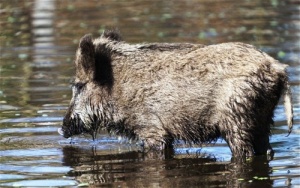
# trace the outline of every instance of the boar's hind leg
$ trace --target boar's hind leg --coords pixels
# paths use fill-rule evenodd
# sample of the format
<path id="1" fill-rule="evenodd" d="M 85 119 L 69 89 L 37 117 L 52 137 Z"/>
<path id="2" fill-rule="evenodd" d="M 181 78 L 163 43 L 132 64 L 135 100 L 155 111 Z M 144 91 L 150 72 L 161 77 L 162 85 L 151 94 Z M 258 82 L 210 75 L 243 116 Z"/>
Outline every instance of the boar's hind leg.
<path id="1" fill-rule="evenodd" d="M 225 139 L 227 142 L 230 148 L 233 155 L 233 156 L 237 157 L 242 156 L 246 156 L 261 155 L 272 154 L 273 152 L 272 148 L 269 142 L 269 133 L 267 132 L 262 133 L 258 134 L 255 134 L 249 130 L 245 131 L 244 130 L 240 130 L 236 132 L 230 132 L 226 134 Z M 242 126 L 245 127 L 247 126 Z"/>
<path id="2" fill-rule="evenodd" d="M 250 137 L 247 133 L 242 135 L 243 134 L 230 132 L 225 135 L 225 139 L 227 142 L 231 150 L 233 156 L 235 157 L 248 156 L 252 156 L 254 155 L 253 146 L 251 142 Z"/>
<path id="3" fill-rule="evenodd" d="M 272 154 L 273 152 L 273 150 L 269 142 L 269 134 L 258 134 L 254 136 L 254 144 L 253 144 L 255 155 L 261 155 Z"/>

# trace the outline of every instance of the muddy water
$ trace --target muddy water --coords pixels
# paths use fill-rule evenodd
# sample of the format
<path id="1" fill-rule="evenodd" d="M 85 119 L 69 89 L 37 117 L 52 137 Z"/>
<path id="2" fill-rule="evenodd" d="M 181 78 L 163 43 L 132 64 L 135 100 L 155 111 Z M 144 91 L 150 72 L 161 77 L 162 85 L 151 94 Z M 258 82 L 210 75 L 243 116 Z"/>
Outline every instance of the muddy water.
<path id="1" fill-rule="evenodd" d="M 1 0 L 0 5 L 0 45 L 1 49 L 0 64 L 0 183 L 0 187 L 11 186 L 34 187 L 44 186 L 61 187 L 96 186 L 119 187 L 293 187 L 300 186 L 300 160 L 299 131 L 300 107 L 299 103 L 300 81 L 299 75 L 300 69 L 300 38 L 300 6 L 297 0 L 250 0 L 229 1 L 191 0 L 157 1 L 119 1 L 103 0 L 99 1 L 11 0 Z M 272 131 L 271 143 L 275 151 L 274 157 L 266 156 L 256 157 L 242 161 L 233 161 L 228 147 L 224 140 L 218 140 L 216 144 L 190 147 L 178 143 L 175 153 L 169 153 L 166 159 L 159 156 L 154 159 L 139 152 L 136 145 L 102 132 L 94 142 L 90 137 L 79 137 L 69 140 L 62 138 L 57 132 L 71 96 L 70 81 L 74 73 L 73 59 L 77 43 L 81 36 L 89 32 L 96 36 L 108 28 L 118 28 L 128 42 L 188 42 L 209 44 L 232 41 L 239 41 L 252 44 L 289 66 L 288 70 L 292 87 L 295 121 L 293 133 L 287 137 L 287 126 L 282 102 L 278 105 L 274 117 L 275 125 Z"/>

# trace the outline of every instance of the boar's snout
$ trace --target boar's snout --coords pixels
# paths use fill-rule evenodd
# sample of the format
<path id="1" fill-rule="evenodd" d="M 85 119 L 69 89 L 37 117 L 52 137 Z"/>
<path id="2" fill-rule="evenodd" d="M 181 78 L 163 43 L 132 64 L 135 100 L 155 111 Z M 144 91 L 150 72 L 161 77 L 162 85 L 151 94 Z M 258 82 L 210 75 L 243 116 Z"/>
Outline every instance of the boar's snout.
<path id="1" fill-rule="evenodd" d="M 58 133 L 63 136 L 63 137 L 68 138 L 74 135 L 77 135 L 88 132 L 89 131 L 85 129 L 84 124 L 80 119 L 79 117 L 73 118 L 75 119 L 68 117 L 70 116 L 66 115 L 63 120 L 63 125 L 62 127 L 58 129 Z"/>
<path id="2" fill-rule="evenodd" d="M 72 126 L 66 118 L 66 116 L 63 120 L 63 126 L 60 128 L 58 128 L 58 133 L 63 136 L 63 137 L 68 138 L 74 135 L 71 133 L 70 127 Z"/>
<path id="3" fill-rule="evenodd" d="M 71 135 L 66 129 L 62 128 L 58 128 L 58 130 L 57 130 L 59 134 L 66 138 L 72 137 L 71 136 Z"/>

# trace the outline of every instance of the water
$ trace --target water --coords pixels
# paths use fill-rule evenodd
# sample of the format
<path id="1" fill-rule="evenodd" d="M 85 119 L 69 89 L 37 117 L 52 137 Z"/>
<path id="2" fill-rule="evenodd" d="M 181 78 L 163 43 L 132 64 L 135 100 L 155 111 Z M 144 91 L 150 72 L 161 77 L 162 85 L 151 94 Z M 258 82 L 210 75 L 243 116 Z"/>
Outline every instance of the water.
<path id="1" fill-rule="evenodd" d="M 0 40 L 1 53 L 0 58 L 0 166 L 0 186 L 33 187 L 45 186 L 60 187 L 86 187 L 90 186 L 119 187 L 295 187 L 300 186 L 299 144 L 300 112 L 299 98 L 300 86 L 300 51 L 299 47 L 300 41 L 300 6 L 298 0 L 267 0 L 217 1 L 201 0 L 148 1 L 112 1 L 108 0 L 94 1 L 16 0 L 1 0 L 0 5 L 0 25 L 1 29 Z M 273 158 L 265 156 L 256 157 L 242 161 L 231 161 L 231 153 L 225 141 L 220 139 L 215 145 L 197 146 L 190 148 L 184 145 L 178 144 L 177 149 L 168 158 L 152 157 L 139 152 L 136 145 L 108 135 L 103 131 L 94 142 L 90 137 L 78 137 L 71 140 L 62 138 L 57 132 L 71 97 L 70 82 L 74 73 L 73 60 L 76 47 L 81 36 L 87 33 L 97 36 L 108 28 L 118 28 L 122 33 L 125 40 L 132 43 L 141 42 L 188 42 L 208 44 L 232 41 L 239 41 L 252 44 L 290 66 L 288 70 L 292 87 L 295 118 L 294 129 L 291 135 L 287 137 L 287 127 L 283 106 L 281 101 L 275 112 L 275 124 L 271 141 L 275 154 Z"/>

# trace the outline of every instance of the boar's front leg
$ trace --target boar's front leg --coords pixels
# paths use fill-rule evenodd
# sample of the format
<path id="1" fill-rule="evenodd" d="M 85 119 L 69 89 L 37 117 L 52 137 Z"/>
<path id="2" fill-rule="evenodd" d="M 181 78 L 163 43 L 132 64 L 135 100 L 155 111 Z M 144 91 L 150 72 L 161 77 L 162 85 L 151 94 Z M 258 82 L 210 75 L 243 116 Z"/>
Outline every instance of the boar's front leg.
<path id="1" fill-rule="evenodd" d="M 143 128 L 138 131 L 138 136 L 139 138 L 142 142 L 142 146 L 144 150 L 145 151 L 154 150 L 161 151 L 165 149 L 172 148 L 173 139 L 166 136 L 165 131 L 161 128 L 157 126 L 149 126 Z"/>

